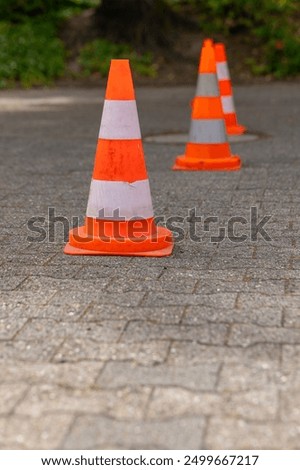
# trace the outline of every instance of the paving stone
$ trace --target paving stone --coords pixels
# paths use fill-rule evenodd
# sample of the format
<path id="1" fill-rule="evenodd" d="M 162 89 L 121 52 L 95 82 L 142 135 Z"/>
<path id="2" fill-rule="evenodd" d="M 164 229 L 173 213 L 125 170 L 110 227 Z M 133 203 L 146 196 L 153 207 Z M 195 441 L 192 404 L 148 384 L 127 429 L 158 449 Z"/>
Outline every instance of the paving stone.
<path id="1" fill-rule="evenodd" d="M 247 347 L 249 348 L 223 346 L 205 345 L 198 344 L 197 342 L 191 342 L 173 341 L 168 360 L 169 365 L 185 365 L 186 363 L 194 365 L 204 363 L 219 363 L 223 361 L 224 363 L 243 364 L 248 365 L 257 362 L 265 363 L 267 368 L 269 363 L 274 367 L 279 367 L 279 364 L 281 356 L 281 348 L 279 345 L 269 344 L 257 344 Z"/>
<path id="2" fill-rule="evenodd" d="M 234 293 L 223 294 L 219 293 L 199 295 L 191 294 L 183 294 L 179 293 L 170 295 L 170 293 L 162 293 L 150 292 L 144 302 L 145 306 L 160 306 L 176 306 L 181 305 L 185 306 L 192 305 L 196 305 L 213 306 L 218 307 L 222 304 L 222 308 L 233 308 L 235 304 L 236 298 L 236 294 Z"/>
<path id="3" fill-rule="evenodd" d="M 148 365 L 154 365 L 165 361 L 169 353 L 170 345 L 170 341 L 149 341 L 137 342 L 133 344 L 121 343 L 116 344 L 114 343 L 96 342 L 85 338 L 80 339 L 73 338 L 65 341 L 54 357 L 54 361 L 61 362 L 61 361 L 70 362 L 84 361 L 85 360 L 91 361 L 95 360 L 104 361 L 121 361 L 132 360 L 139 364 Z"/>
<path id="4" fill-rule="evenodd" d="M 163 419 L 170 418 L 174 416 L 199 416 L 222 415 L 260 421 L 268 419 L 274 419 L 278 411 L 278 395 L 275 388 L 271 390 L 259 390 L 236 393 L 225 393 L 221 394 L 192 392 L 182 388 L 158 388 L 155 391 L 150 404 L 148 414 L 149 419 Z"/>
<path id="5" fill-rule="evenodd" d="M 154 308 L 146 307 L 136 307 L 134 308 L 109 305 L 92 305 L 81 320 L 91 322 L 106 320 L 128 320 L 126 321 L 136 320 L 151 321 L 159 323 L 174 324 L 178 324 L 181 320 L 184 313 L 184 307 L 152 307 Z"/>
<path id="6" fill-rule="evenodd" d="M 277 307 L 265 307 L 260 309 L 254 310 L 250 308 L 245 308 L 221 309 L 217 310 L 215 307 L 199 306 L 190 306 L 185 310 L 185 314 L 181 323 L 188 325 L 195 325 L 204 323 L 206 321 L 214 322 L 233 323 L 239 322 L 240 323 L 251 323 L 263 326 L 281 326 L 282 322 L 282 309 Z"/>
<path id="7" fill-rule="evenodd" d="M 57 349 L 62 343 L 62 338 L 50 338 L 45 342 L 40 341 L 40 339 L 33 341 L 17 341 L 16 339 L 9 341 L 0 341 L 0 354 L 1 360 L 15 360 L 19 361 L 40 362 L 51 359 L 51 358 Z"/>
<path id="8" fill-rule="evenodd" d="M 298 279 L 293 279 L 289 280 L 286 291 L 287 294 L 292 294 L 300 296 L 300 280 Z"/>
<path id="9" fill-rule="evenodd" d="M 80 271 L 81 267 L 77 265 L 72 266 L 64 266 L 52 265 L 51 267 L 47 265 L 45 266 L 31 265 L 21 264 L 23 265 L 11 264 L 6 263 L 2 267 L 3 276 L 8 276 L 16 277 L 21 276 L 21 277 L 34 276 L 42 276 L 53 277 L 57 279 L 66 279 L 74 277 Z"/>
<path id="10" fill-rule="evenodd" d="M 56 321 L 67 322 L 71 322 L 78 321 L 89 309 L 90 305 L 86 303 L 75 302 L 68 304 L 63 301 L 60 304 L 60 301 L 56 299 L 54 303 L 54 301 L 49 305 L 44 306 L 39 309 L 35 308 L 26 311 L 26 317 L 33 319 L 47 319 Z M 99 321 L 99 319 L 96 319 L 92 321 Z M 117 321 L 120 319 L 118 317 Z"/>
<path id="11" fill-rule="evenodd" d="M 269 296 L 271 295 L 259 294 L 255 295 L 240 293 L 238 300 L 238 306 L 241 306 L 243 308 L 253 308 L 276 307 L 278 308 L 287 306 L 292 307 L 300 307 L 300 297 L 292 296 L 285 295 L 285 296 L 276 295 Z"/>
<path id="12" fill-rule="evenodd" d="M 289 328 L 258 327 L 260 326 L 242 324 L 244 325 L 235 324 L 237 325 L 233 325 L 229 338 L 228 344 L 232 346 L 241 346 L 246 347 L 253 344 L 262 343 L 293 344 L 300 344 L 300 329 L 296 330 Z"/>
<path id="13" fill-rule="evenodd" d="M 26 278 L 26 276 L 13 276 L 9 277 L 0 277 L 0 291 L 8 291 L 13 290 L 23 283 Z"/>
<path id="14" fill-rule="evenodd" d="M 117 388 L 123 386 L 127 383 L 132 386 L 139 385 L 167 385 L 180 386 L 182 383 L 187 388 L 199 390 L 211 390 L 215 388 L 219 369 L 218 364 L 213 365 L 201 364 L 197 366 L 175 367 L 171 367 L 165 364 L 157 365 L 150 375 L 149 368 L 130 363 L 122 362 L 110 362 L 104 368 L 98 380 L 98 384 L 104 387 Z"/>
<path id="15" fill-rule="evenodd" d="M 117 276 L 109 285 L 107 289 L 108 292 L 120 293 L 129 292 L 139 291 L 143 291 L 150 292 L 148 291 L 158 292 L 162 291 L 168 293 L 168 292 L 175 293 L 179 292 L 182 293 L 193 293 L 197 280 L 190 278 L 175 281 L 171 282 L 162 278 L 157 280 L 141 278 L 138 283 L 136 279 L 124 278 Z"/>
<path id="16" fill-rule="evenodd" d="M 285 393 L 281 393 L 281 405 L 280 414 L 281 420 L 288 423 L 292 422 L 300 424 L 300 411 L 299 407 L 300 403 L 300 385 L 299 382 L 297 388 L 289 388 Z"/>
<path id="17" fill-rule="evenodd" d="M 284 290 L 285 286 L 284 281 L 267 281 L 251 280 L 253 281 L 245 280 L 240 281 L 218 280 L 220 279 L 214 280 L 213 278 L 209 281 L 200 281 L 195 289 L 195 293 L 200 294 L 212 294 L 217 292 L 228 293 L 250 292 L 254 294 L 259 293 L 268 294 L 272 295 L 273 294 L 277 295 L 278 293 L 284 294 Z"/>
<path id="18" fill-rule="evenodd" d="M 0 340 L 10 340 L 20 331 L 27 321 L 25 318 L 15 318 L 11 317 L 11 318 L 7 319 L 9 318 L 0 319 Z"/>
<path id="19" fill-rule="evenodd" d="M 129 423 L 122 421 L 117 421 L 101 416 L 83 416 L 77 418 L 68 436 L 63 445 L 62 449 L 79 449 L 77 448 L 92 449 L 98 448 L 105 449 L 169 449 L 175 450 L 184 448 L 189 449 L 197 449 L 202 448 L 203 435 L 205 423 L 203 418 L 197 418 L 175 419 L 164 421 L 160 420 L 156 422 L 140 422 L 134 421 Z"/>
<path id="20" fill-rule="evenodd" d="M 83 323 L 79 325 L 75 323 L 65 322 L 58 322 L 46 319 L 40 320 L 34 319 L 27 323 L 27 324 L 18 335 L 18 340 L 23 340 L 28 341 L 37 339 L 41 340 L 45 338 L 49 339 L 74 337 L 77 338 L 89 339 L 94 342 L 111 341 L 116 341 L 120 336 L 126 323 L 122 322 L 116 322 L 104 321 L 101 323 Z"/>
<path id="21" fill-rule="evenodd" d="M 13 361 L 15 362 L 8 361 L 1 363 L 1 373 L 11 388 L 13 383 L 25 382 L 29 384 L 54 384 L 68 388 L 83 389 L 91 387 L 94 383 L 102 368 L 104 363 L 98 362 L 86 362 L 86 361 L 75 363 L 61 363 L 53 364 L 45 362 L 43 363 L 25 363 L 22 361 Z"/>
<path id="22" fill-rule="evenodd" d="M 75 302 L 76 303 L 80 302 L 89 303 L 97 303 L 105 305 L 114 305 L 124 307 L 134 307 L 139 306 L 144 297 L 145 293 L 141 292 L 119 293 L 118 294 L 98 291 L 99 290 L 91 290 L 89 289 L 85 291 L 76 290 L 78 291 L 65 291 L 63 297 L 60 292 L 56 293 L 52 300 L 54 303 L 59 302 L 60 304 L 64 303 L 69 305 Z"/>
<path id="23" fill-rule="evenodd" d="M 0 415 L 8 414 L 12 412 L 18 403 L 24 396 L 28 388 L 27 384 L 21 383 L 13 384 L 1 383 L 0 386 L 0 394 L 1 398 L 0 405 Z"/>
<path id="24" fill-rule="evenodd" d="M 47 290 L 46 292 L 37 292 L 33 294 L 29 291 L 14 291 L 13 297 L 7 292 L 1 293 L 0 308 L 0 318 L 6 318 L 10 312 L 14 311 L 16 316 L 23 316 L 27 318 L 30 311 L 36 311 L 41 308 L 43 308 L 54 295 L 56 291 Z"/>
<path id="25" fill-rule="evenodd" d="M 9 263 L 13 264 L 22 265 L 23 264 L 32 266 L 33 265 L 42 266 L 49 262 L 52 258 L 54 256 L 53 253 L 40 253 L 36 254 L 22 253 L 15 253 L 13 254 L 10 250 L 10 254 L 6 256 L 6 262 Z"/>
<path id="26" fill-rule="evenodd" d="M 236 419 L 220 417 L 215 417 L 210 420 L 207 435 L 205 441 L 205 445 L 207 449 L 253 449 L 264 450 L 262 449 L 292 450 L 299 449 L 300 429 L 300 425 L 292 425 L 292 423 L 286 423 L 270 421 L 261 422 L 257 423 L 240 419 Z"/>
<path id="27" fill-rule="evenodd" d="M 137 321 L 130 322 L 121 338 L 121 342 L 133 343 L 138 341 L 155 340 L 177 340 L 184 341 L 188 340 L 206 344 L 224 344 L 228 328 L 225 324 L 214 324 L 214 323 L 198 325 L 193 327 L 184 325 L 176 325 L 156 324 L 148 322 Z"/>
<path id="28" fill-rule="evenodd" d="M 14 416 L 0 417 L 0 448 L 13 449 L 25 449 L 30 450 L 47 449 L 60 449 L 60 443 L 68 431 L 73 420 L 73 416 L 61 413 L 51 413 L 53 414 L 43 416 L 43 419 L 37 418 L 30 418 L 27 416 Z"/>
<path id="29" fill-rule="evenodd" d="M 148 386 L 135 390 L 125 386 L 117 391 L 113 395 L 110 391 L 100 390 L 81 390 L 59 387 L 46 384 L 33 386 L 30 390 L 28 394 L 16 408 L 16 414 L 24 415 L 34 417 L 41 417 L 52 412 L 59 410 L 64 413 L 75 413 L 80 414 L 92 412 L 96 414 L 102 413 L 116 419 L 142 419 L 145 406 L 148 401 L 151 390 Z"/>
<path id="30" fill-rule="evenodd" d="M 275 387 L 277 379 L 277 371 L 274 367 L 274 362 L 258 361 L 256 363 L 252 361 L 249 365 L 241 364 L 224 364 L 224 365 L 220 373 L 218 384 L 218 390 L 221 392 L 235 392 L 264 389 L 268 388 L 272 386 Z"/>
<path id="31" fill-rule="evenodd" d="M 141 279 L 157 279 L 161 275 L 163 271 L 163 267 L 154 267 L 148 266 L 146 271 L 143 266 L 132 266 L 130 262 L 128 265 L 122 265 L 121 269 L 113 263 L 113 264 L 104 265 L 100 266 L 85 266 L 80 269 L 75 277 L 76 279 L 80 279 L 93 280 L 105 277 L 118 276 L 122 277 L 120 278 L 125 280 L 125 276 L 129 275 L 131 279 L 141 280 Z"/>
<path id="32" fill-rule="evenodd" d="M 293 328 L 300 328 L 300 309 L 295 307 L 296 308 L 292 308 L 286 307 L 283 311 L 283 325 L 284 327 Z"/>
<path id="33" fill-rule="evenodd" d="M 59 290 L 62 297 L 66 292 L 74 291 L 79 293 L 81 289 L 84 293 L 89 292 L 93 293 L 94 290 L 101 291 L 107 286 L 107 281 L 104 279 L 96 279 L 92 282 L 84 280 L 66 279 L 55 279 L 57 278 L 42 276 L 44 277 L 34 276 L 29 276 L 26 280 L 22 285 L 21 289 L 29 290 L 32 292 L 38 292 L 46 287 L 52 290 Z"/>

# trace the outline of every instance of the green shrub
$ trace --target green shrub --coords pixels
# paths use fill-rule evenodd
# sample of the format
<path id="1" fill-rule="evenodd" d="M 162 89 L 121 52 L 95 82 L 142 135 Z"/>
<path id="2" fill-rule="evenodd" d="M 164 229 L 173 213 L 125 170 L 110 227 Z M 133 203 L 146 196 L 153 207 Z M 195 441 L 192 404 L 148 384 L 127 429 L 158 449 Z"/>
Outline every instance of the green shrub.
<path id="1" fill-rule="evenodd" d="M 103 77 L 107 76 L 109 69 L 111 58 L 125 58 L 130 59 L 132 69 L 137 73 L 144 76 L 155 77 L 156 75 L 156 70 L 152 60 L 152 54 L 148 53 L 140 55 L 136 52 L 127 44 L 116 44 L 104 39 L 97 39 L 89 43 L 88 43 L 80 50 L 79 63 L 82 69 L 83 73 L 87 76 L 95 72 L 99 72 Z"/>
<path id="2" fill-rule="evenodd" d="M 243 34 L 250 44 L 254 44 L 260 51 L 260 58 L 248 58 L 245 62 L 249 64 L 253 73 L 258 75 L 271 74 L 279 78 L 300 73 L 300 41 L 297 29 L 297 20 L 292 18 L 297 11 L 298 0 L 205 0 L 199 8 L 199 15 L 202 29 L 208 34 L 219 32 L 228 36 L 238 33 Z M 196 7 L 197 1 L 191 0 Z M 210 18 L 210 23 L 206 20 Z"/>
<path id="3" fill-rule="evenodd" d="M 55 21 L 62 17 L 69 16 L 68 13 L 77 13 L 87 8 L 94 7 L 99 5 L 100 0 L 0 0 L 0 15 L 2 21 L 19 22 L 23 22 L 30 19 L 43 16 L 47 20 Z"/>
<path id="4" fill-rule="evenodd" d="M 0 87 L 6 87 L 17 81 L 24 87 L 29 87 L 34 85 L 49 84 L 54 79 L 60 76 L 64 73 L 64 60 L 65 54 L 63 44 L 56 36 L 56 28 L 50 23 L 35 20 L 21 24 L 12 24 L 4 22 L 0 22 Z"/>

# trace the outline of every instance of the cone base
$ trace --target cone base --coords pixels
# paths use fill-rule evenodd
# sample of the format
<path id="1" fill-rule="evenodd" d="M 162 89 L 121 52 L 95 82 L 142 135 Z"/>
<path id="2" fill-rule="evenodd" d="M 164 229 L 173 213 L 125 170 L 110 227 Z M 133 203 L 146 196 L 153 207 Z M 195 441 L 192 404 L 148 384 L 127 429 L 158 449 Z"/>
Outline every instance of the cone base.
<path id="1" fill-rule="evenodd" d="M 192 159 L 183 155 L 177 157 L 174 165 L 172 168 L 173 170 L 194 171 L 235 171 L 240 169 L 242 165 L 241 159 L 237 156 L 231 156 L 226 158 L 210 159 Z"/>
<path id="2" fill-rule="evenodd" d="M 70 231 L 70 240 L 66 245 L 63 252 L 68 255 L 111 256 L 130 256 L 153 257 L 162 257 L 171 255 L 174 245 L 171 232 L 167 229 L 163 227 L 157 227 L 157 231 L 155 238 L 148 236 L 147 239 L 140 242 L 130 239 L 126 239 L 121 242 L 115 239 L 111 239 L 110 241 L 104 241 L 103 239 L 96 237 L 91 240 L 83 240 L 86 236 L 86 226 L 76 228 L 76 233 L 74 239 L 74 229 Z M 83 241 L 77 241 L 75 240 L 82 237 Z"/>
<path id="3" fill-rule="evenodd" d="M 238 124 L 237 125 L 227 126 L 226 128 L 227 134 L 232 135 L 240 135 L 245 133 L 246 129 L 246 127 Z"/>

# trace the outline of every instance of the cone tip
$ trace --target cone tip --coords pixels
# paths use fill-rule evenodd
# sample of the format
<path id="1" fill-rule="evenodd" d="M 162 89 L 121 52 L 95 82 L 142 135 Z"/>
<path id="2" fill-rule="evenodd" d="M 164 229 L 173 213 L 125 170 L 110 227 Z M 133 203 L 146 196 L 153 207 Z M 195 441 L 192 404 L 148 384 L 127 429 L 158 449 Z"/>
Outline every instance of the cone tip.
<path id="1" fill-rule="evenodd" d="M 112 59 L 111 61 L 107 84 L 105 99 L 112 100 L 134 100 L 135 96 L 132 77 L 130 66 L 130 63 L 128 59 Z"/>
<path id="2" fill-rule="evenodd" d="M 203 45 L 203 46 L 208 47 L 213 47 L 213 43 L 214 44 L 212 39 L 210 38 L 206 38 L 205 40 L 204 38 Z"/>
<path id="3" fill-rule="evenodd" d="M 199 68 L 199 73 L 216 73 L 215 52 L 214 46 L 213 45 L 213 41 L 209 39 L 208 39 L 204 41 L 204 43 L 201 52 Z"/>
<path id="4" fill-rule="evenodd" d="M 216 61 L 221 62 L 226 61 L 226 56 L 225 45 L 222 43 L 216 43 L 214 47 L 215 47 L 215 53 Z"/>

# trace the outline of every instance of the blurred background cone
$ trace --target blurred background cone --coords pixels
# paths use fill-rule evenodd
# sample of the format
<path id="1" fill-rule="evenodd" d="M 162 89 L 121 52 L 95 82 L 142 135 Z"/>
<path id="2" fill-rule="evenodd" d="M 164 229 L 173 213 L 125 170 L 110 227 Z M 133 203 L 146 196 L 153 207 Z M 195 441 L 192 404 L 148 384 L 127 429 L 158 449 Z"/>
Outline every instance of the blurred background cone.
<path id="1" fill-rule="evenodd" d="M 178 156 L 173 167 L 174 170 L 238 170 L 241 166 L 241 161 L 239 157 L 231 155 L 231 152 L 225 128 L 225 124 L 218 84 L 216 72 L 216 65 L 214 48 L 211 40 L 206 40 L 202 46 L 197 84 L 196 95 L 192 103 L 192 113 L 189 138 L 184 155 Z"/>
<path id="2" fill-rule="evenodd" d="M 216 43 L 215 46 L 216 67 L 219 84 L 222 106 L 225 119 L 227 133 L 231 135 L 238 135 L 243 134 L 246 130 L 245 126 L 238 124 L 233 95 L 229 70 L 227 62 L 225 47 L 223 43 Z"/>

